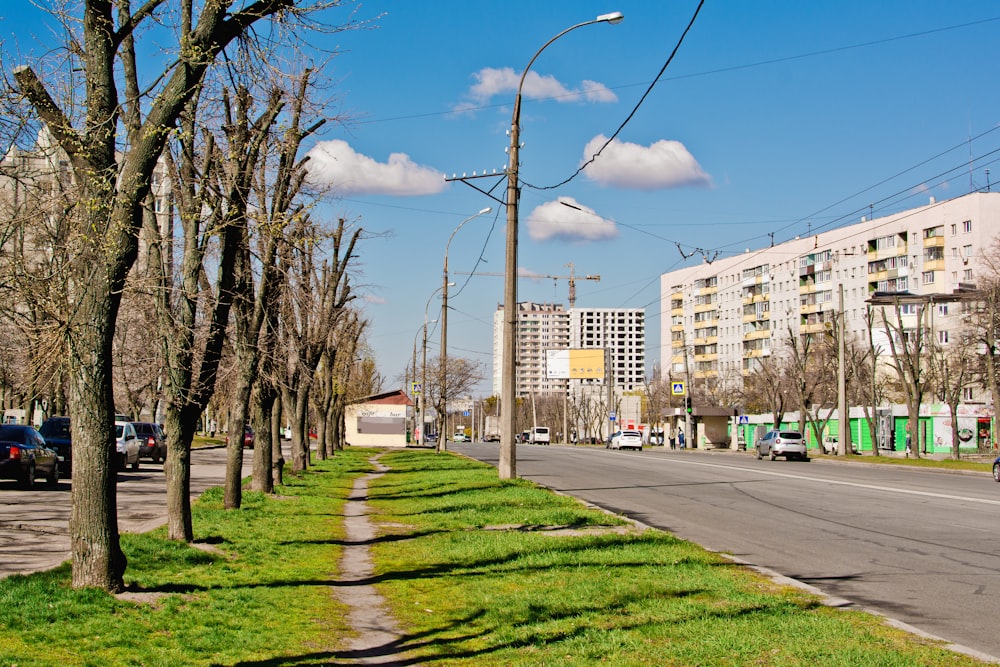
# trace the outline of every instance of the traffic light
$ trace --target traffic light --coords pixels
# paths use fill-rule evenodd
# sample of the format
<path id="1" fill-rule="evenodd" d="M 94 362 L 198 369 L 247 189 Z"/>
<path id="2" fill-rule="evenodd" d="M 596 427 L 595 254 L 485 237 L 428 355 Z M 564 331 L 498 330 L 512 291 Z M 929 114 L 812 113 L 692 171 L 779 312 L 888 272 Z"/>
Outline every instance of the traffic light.
<path id="1" fill-rule="evenodd" d="M 692 404 L 691 397 L 690 395 L 686 395 L 684 401 L 685 399 L 685 409 L 688 414 L 692 414 Z"/>

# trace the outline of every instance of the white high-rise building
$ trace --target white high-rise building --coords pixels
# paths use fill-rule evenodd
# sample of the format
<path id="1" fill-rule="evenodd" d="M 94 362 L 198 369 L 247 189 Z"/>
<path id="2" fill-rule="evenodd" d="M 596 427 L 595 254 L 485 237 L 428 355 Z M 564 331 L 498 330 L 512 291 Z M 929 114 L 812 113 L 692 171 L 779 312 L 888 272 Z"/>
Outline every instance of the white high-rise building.
<path id="1" fill-rule="evenodd" d="M 570 348 L 603 349 L 608 351 L 613 386 L 619 390 L 630 391 L 641 389 L 645 384 L 645 313 L 644 309 L 586 308 L 575 308 L 570 310 Z M 582 382 L 597 383 L 601 381 L 591 380 Z"/>
<path id="2" fill-rule="evenodd" d="M 566 311 L 561 304 L 539 304 L 531 302 L 518 303 L 517 332 L 518 359 L 515 393 L 520 396 L 536 393 L 566 392 L 567 380 L 546 378 L 546 350 L 577 348 L 610 349 L 613 385 L 620 390 L 630 391 L 642 387 L 645 376 L 645 338 L 644 313 L 643 309 L 576 308 Z M 493 340 L 493 394 L 500 394 L 503 357 L 503 306 L 500 305 L 494 315 Z M 601 379 L 581 382 L 604 384 Z"/>
<path id="3" fill-rule="evenodd" d="M 663 368 L 676 378 L 738 380 L 791 337 L 821 332 L 833 326 L 842 287 L 847 335 L 867 339 L 866 302 L 878 293 L 908 293 L 919 298 L 934 295 L 933 334 L 939 344 L 946 345 L 960 324 L 960 305 L 943 301 L 975 281 L 979 255 L 1000 235 L 1000 193 L 974 193 L 873 219 L 764 248 L 661 275 L 661 357 Z M 916 305 L 902 306 L 904 328 L 917 326 Z"/>

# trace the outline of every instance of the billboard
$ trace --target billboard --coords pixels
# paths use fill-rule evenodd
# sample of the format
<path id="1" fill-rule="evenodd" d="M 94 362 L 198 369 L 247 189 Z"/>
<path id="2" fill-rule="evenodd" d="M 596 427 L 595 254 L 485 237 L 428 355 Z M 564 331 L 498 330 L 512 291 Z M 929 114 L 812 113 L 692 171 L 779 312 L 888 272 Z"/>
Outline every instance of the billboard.
<path id="1" fill-rule="evenodd" d="M 605 349 L 560 349 L 558 350 L 546 350 L 546 378 L 551 379 L 603 379 L 605 375 Z"/>

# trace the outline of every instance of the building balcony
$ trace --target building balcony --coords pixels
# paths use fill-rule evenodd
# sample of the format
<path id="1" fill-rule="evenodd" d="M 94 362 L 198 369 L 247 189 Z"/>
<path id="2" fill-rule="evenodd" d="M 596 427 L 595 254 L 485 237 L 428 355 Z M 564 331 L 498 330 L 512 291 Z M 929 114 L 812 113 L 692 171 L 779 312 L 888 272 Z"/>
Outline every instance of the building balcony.
<path id="1" fill-rule="evenodd" d="M 942 257 L 941 259 L 929 260 L 925 260 L 923 264 L 923 271 L 945 271 L 945 261 Z"/>
<path id="2" fill-rule="evenodd" d="M 706 304 L 696 304 L 694 307 L 694 312 L 696 313 L 712 311 L 717 309 L 718 303 L 708 303 Z"/>
<path id="3" fill-rule="evenodd" d="M 923 245 L 924 248 L 933 247 L 945 247 L 945 238 L 942 234 L 942 236 L 937 236 L 926 238 L 924 238 Z"/>
<path id="4" fill-rule="evenodd" d="M 821 308 L 820 304 L 813 303 L 815 304 L 800 304 L 800 314 L 804 315 L 811 314 L 819 312 Z"/>
<path id="5" fill-rule="evenodd" d="M 832 328 L 832 322 L 818 322 L 816 323 L 800 325 L 800 333 L 805 334 L 811 334 L 825 332 L 828 328 Z"/>
<path id="6" fill-rule="evenodd" d="M 760 330 L 744 333 L 743 338 L 744 341 L 755 340 L 763 339 L 771 337 L 771 331 L 768 329 L 764 329 Z"/>
<path id="7" fill-rule="evenodd" d="M 760 358 L 770 356 L 770 349 L 754 349 L 756 350 L 743 351 L 743 358 Z"/>

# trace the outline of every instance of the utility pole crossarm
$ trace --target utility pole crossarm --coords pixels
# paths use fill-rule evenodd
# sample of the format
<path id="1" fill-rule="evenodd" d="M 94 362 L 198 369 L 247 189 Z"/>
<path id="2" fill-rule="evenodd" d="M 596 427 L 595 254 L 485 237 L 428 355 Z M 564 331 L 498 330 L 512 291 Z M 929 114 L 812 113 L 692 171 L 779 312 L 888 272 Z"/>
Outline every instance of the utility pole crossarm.
<path id="1" fill-rule="evenodd" d="M 573 270 L 573 263 L 565 265 L 571 267 L 570 275 L 551 275 L 547 274 L 541 275 L 522 276 L 534 279 L 551 279 L 555 281 L 562 280 L 567 280 L 569 287 L 569 299 L 568 297 L 569 308 L 574 308 L 576 300 L 576 279 L 600 281 L 601 276 L 596 274 L 589 274 L 580 277 L 576 276 Z M 458 275 L 486 276 L 503 277 L 504 273 L 490 272 L 453 272 Z"/>

